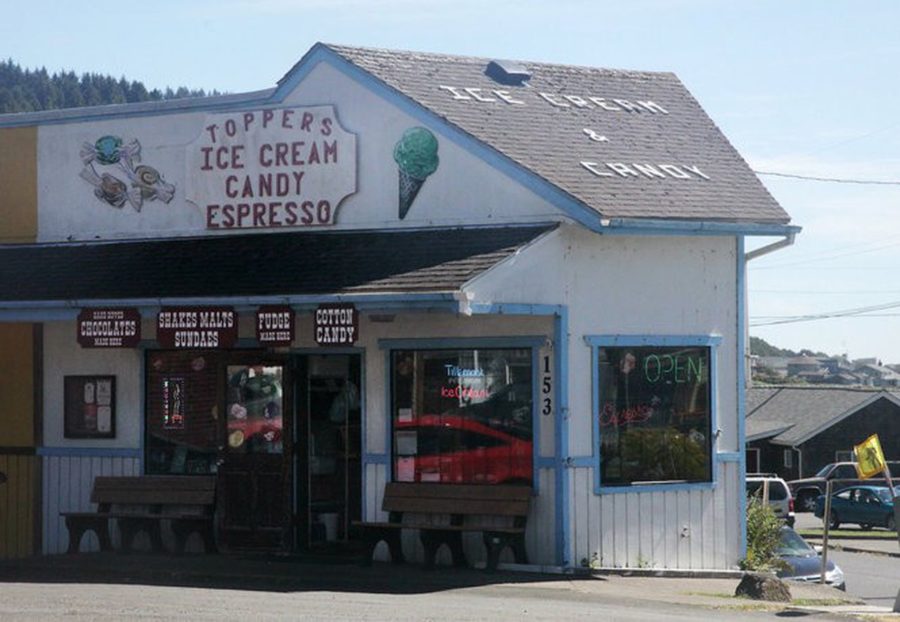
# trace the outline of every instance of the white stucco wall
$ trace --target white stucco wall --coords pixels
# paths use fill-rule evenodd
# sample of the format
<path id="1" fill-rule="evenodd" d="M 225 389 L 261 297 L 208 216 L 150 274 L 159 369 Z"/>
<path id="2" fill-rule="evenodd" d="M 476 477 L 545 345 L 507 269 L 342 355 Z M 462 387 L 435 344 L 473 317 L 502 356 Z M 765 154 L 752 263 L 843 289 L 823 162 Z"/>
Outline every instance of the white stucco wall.
<path id="1" fill-rule="evenodd" d="M 740 559 L 739 509 L 742 490 L 738 465 L 734 461 L 717 463 L 718 479 L 714 490 L 686 490 L 596 495 L 592 464 L 595 458 L 592 422 L 591 348 L 583 341 L 586 336 L 636 335 L 719 335 L 723 339 L 717 350 L 717 427 L 722 431 L 714 446 L 715 454 L 743 451 L 738 445 L 736 239 L 729 237 L 668 237 L 602 236 L 574 226 L 565 226 L 515 258 L 475 280 L 468 289 L 476 301 L 489 300 L 493 302 L 563 304 L 568 308 L 569 347 L 568 392 L 569 401 L 568 436 L 569 453 L 579 465 L 567 470 L 569 485 L 570 560 L 594 559 L 605 565 L 631 566 L 648 564 L 663 567 L 731 567 Z"/>
<path id="2" fill-rule="evenodd" d="M 208 122 L 206 113 L 118 117 L 38 127 L 38 241 L 84 240 L 248 233 L 248 229 L 207 229 L 204 210 L 185 199 L 189 176 L 188 148 L 203 132 Z M 356 135 L 357 192 L 344 200 L 337 212 L 337 224 L 332 227 L 294 227 L 290 230 L 468 225 L 542 221 L 560 218 L 560 212 L 510 178 L 489 167 L 441 133 L 441 125 L 430 120 L 428 126 L 438 139 L 439 168 L 427 178 L 405 219 L 398 219 L 398 168 L 393 158 L 393 147 L 406 129 L 424 124 L 328 65 L 319 63 L 279 107 L 334 105 L 339 125 Z M 121 137 L 126 144 L 136 138 L 141 144 L 141 162 L 155 167 L 176 191 L 172 202 L 144 201 L 140 212 L 127 203 L 118 209 L 94 197 L 94 187 L 79 176 L 84 166 L 79 154 L 84 143 L 91 145 L 105 134 Z M 107 170 L 125 180 L 115 168 L 96 166 L 98 173 Z M 297 140 L 296 133 L 285 132 L 285 140 Z M 260 111 L 261 107 L 249 107 L 248 111 Z M 281 232 L 288 228 L 264 229 Z"/>

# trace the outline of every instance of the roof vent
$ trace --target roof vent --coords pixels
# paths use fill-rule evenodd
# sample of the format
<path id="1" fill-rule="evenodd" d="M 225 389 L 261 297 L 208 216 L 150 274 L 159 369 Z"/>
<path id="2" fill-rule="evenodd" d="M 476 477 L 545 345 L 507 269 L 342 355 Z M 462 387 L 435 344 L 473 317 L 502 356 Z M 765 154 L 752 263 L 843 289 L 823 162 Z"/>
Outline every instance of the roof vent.
<path id="1" fill-rule="evenodd" d="M 506 85 L 522 85 L 530 79 L 531 75 L 524 65 L 514 61 L 493 60 L 488 63 L 484 74 L 496 81 Z"/>

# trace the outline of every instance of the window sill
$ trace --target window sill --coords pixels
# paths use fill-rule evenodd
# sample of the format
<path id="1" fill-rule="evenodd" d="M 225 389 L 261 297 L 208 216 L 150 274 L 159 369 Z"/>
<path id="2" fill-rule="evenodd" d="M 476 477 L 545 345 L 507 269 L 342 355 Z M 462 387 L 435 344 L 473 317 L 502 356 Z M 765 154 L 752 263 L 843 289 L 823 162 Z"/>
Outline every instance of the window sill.
<path id="1" fill-rule="evenodd" d="M 627 485 L 619 486 L 596 486 L 594 489 L 594 495 L 625 494 L 632 494 L 685 491 L 702 490 L 713 490 L 717 487 L 714 481 L 706 482 L 656 482 L 644 484 Z"/>

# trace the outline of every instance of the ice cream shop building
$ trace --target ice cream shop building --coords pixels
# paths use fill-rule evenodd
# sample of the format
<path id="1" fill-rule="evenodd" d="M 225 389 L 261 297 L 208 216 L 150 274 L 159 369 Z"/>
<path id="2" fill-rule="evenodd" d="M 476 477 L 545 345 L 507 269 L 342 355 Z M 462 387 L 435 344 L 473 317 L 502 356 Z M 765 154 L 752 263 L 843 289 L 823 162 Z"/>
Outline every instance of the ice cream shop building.
<path id="1" fill-rule="evenodd" d="M 317 44 L 272 89 L 239 95 L 0 116 L 0 469 L 8 480 L 0 486 L 0 557 L 67 551 L 69 535 L 61 512 L 92 511 L 91 492 L 97 476 L 173 476 L 215 480 L 215 538 L 221 550 L 303 551 L 337 547 L 355 537 L 354 521 L 386 521 L 382 500 L 390 483 L 485 488 L 518 485 L 530 490 L 524 543 L 530 566 L 653 566 L 663 568 L 731 568 L 744 556 L 742 408 L 745 334 L 745 265 L 749 257 L 791 241 L 797 229 L 675 75 L 345 47 Z M 467 532 L 462 541 L 470 563 L 485 559 L 481 535 Z M 420 538 L 410 529 L 401 538 L 408 559 L 422 558 Z M 744 249 L 747 236 L 774 236 L 761 252 Z M 98 546 L 89 532 L 81 550 Z"/>

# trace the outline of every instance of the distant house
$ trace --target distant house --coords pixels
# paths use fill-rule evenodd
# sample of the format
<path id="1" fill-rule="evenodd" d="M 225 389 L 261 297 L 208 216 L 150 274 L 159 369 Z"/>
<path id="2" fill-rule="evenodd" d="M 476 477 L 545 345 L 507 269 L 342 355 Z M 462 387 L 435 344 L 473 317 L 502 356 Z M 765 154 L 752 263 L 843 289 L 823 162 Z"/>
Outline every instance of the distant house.
<path id="1" fill-rule="evenodd" d="M 857 375 L 865 385 L 879 387 L 896 387 L 900 386 L 900 373 L 888 367 L 875 364 L 867 364 L 857 367 L 855 371 Z"/>
<path id="2" fill-rule="evenodd" d="M 878 432 L 887 460 L 900 460 L 900 393 L 860 388 L 828 387 L 792 387 L 754 387 L 747 390 L 746 413 L 746 432 L 747 472 L 774 472 L 788 480 L 811 476 L 828 463 L 851 459 L 852 446 Z"/>

